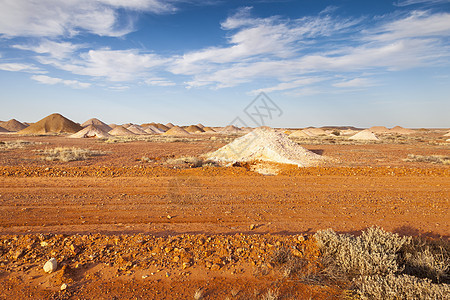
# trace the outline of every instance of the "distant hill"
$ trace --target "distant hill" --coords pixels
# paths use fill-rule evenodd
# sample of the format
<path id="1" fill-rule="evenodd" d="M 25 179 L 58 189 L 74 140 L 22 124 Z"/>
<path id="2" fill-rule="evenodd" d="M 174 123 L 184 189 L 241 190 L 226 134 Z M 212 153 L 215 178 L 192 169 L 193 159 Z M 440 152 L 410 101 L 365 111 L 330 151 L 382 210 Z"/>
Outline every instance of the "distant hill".
<path id="1" fill-rule="evenodd" d="M 60 114 L 55 113 L 46 117 L 24 129 L 21 130 L 17 133 L 22 134 L 39 134 L 60 133 L 75 133 L 83 129 L 83 127 L 66 118 Z"/>

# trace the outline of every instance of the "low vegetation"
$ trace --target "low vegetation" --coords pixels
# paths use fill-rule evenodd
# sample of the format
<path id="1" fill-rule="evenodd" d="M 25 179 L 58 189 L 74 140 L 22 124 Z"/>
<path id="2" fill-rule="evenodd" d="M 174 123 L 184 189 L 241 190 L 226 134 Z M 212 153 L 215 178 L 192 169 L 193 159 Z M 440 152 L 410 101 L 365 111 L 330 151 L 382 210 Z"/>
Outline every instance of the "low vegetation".
<path id="1" fill-rule="evenodd" d="M 41 144 L 39 143 L 31 142 L 22 140 L 15 140 L 11 141 L 0 141 L 0 150 L 6 150 L 21 149 L 32 145 Z"/>
<path id="2" fill-rule="evenodd" d="M 165 164 L 170 165 L 171 165 L 178 167 L 182 167 L 195 168 L 206 166 L 215 166 L 216 164 L 217 163 L 207 160 L 205 160 L 201 158 L 189 156 L 189 157 L 170 158 L 166 160 Z"/>
<path id="3" fill-rule="evenodd" d="M 42 157 L 43 160 L 50 161 L 58 161 L 65 162 L 85 160 L 91 157 L 103 155 L 105 154 L 105 152 L 96 150 L 85 149 L 75 148 L 62 147 L 58 147 L 53 149 L 37 150 L 38 154 Z"/>
<path id="4" fill-rule="evenodd" d="M 450 242 L 443 240 L 432 240 L 419 237 L 402 237 L 397 234 L 387 232 L 377 227 L 372 227 L 362 232 L 361 236 L 355 236 L 347 234 L 338 234 L 330 229 L 317 232 L 314 237 L 320 250 L 318 268 L 314 268 L 310 261 L 292 254 L 291 249 L 281 248 L 274 252 L 271 262 L 281 273 L 283 277 L 320 285 L 338 285 L 349 289 L 351 299 L 445 299 L 450 293 Z"/>
<path id="5" fill-rule="evenodd" d="M 450 163 L 450 156 L 438 155 L 427 155 L 429 156 L 423 155 L 419 155 L 409 154 L 407 158 L 403 161 L 412 162 L 423 162 L 436 164 L 440 164 L 449 165 Z"/>

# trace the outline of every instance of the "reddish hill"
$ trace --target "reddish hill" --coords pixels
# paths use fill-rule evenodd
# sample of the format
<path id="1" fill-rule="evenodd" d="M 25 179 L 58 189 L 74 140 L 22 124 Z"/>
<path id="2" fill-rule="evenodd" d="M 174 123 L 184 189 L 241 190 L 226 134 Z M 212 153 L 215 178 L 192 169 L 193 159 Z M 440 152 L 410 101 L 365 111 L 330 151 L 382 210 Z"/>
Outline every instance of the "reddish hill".
<path id="1" fill-rule="evenodd" d="M 61 114 L 56 113 L 48 116 L 41 120 L 18 132 L 20 134 L 37 134 L 58 133 L 76 133 L 84 128 L 77 124 L 61 115 Z"/>

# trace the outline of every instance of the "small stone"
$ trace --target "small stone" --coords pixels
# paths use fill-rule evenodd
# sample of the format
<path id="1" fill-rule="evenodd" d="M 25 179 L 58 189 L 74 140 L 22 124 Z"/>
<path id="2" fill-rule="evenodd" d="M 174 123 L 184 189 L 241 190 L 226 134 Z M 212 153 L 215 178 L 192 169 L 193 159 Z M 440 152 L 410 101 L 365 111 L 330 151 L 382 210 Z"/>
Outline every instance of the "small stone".
<path id="1" fill-rule="evenodd" d="M 185 269 L 191 266 L 190 265 L 188 262 L 184 262 L 182 265 L 183 269 Z"/>
<path id="2" fill-rule="evenodd" d="M 250 225 L 250 230 L 254 230 L 255 229 L 257 225 L 253 224 Z"/>
<path id="3" fill-rule="evenodd" d="M 298 236 L 297 240 L 298 238 L 298 241 L 302 242 L 306 241 L 305 240 L 304 236 L 300 235 L 301 236 Z"/>
<path id="4" fill-rule="evenodd" d="M 211 266 L 211 270 L 213 271 L 217 271 L 220 270 L 220 265 L 216 264 L 214 264 Z"/>
<path id="5" fill-rule="evenodd" d="M 142 275 L 142 279 L 145 279 L 149 277 L 149 275 Z"/>
<path id="6" fill-rule="evenodd" d="M 176 263 L 181 259 L 177 256 L 176 255 L 173 259 L 173 262 Z"/>
<path id="7" fill-rule="evenodd" d="M 45 263 L 43 268 L 46 273 L 51 273 L 55 271 L 56 271 L 57 267 L 57 260 L 54 258 L 52 258 Z"/>
<path id="8" fill-rule="evenodd" d="M 173 216 L 167 215 L 167 219 L 171 219 L 172 217 Z"/>
<path id="9" fill-rule="evenodd" d="M 66 283 L 63 283 L 60 288 L 61 291 L 63 291 L 67 289 L 67 287 L 68 287 Z"/>
<path id="10" fill-rule="evenodd" d="M 165 275 L 166 277 L 170 277 L 170 273 L 168 272 L 166 272 Z"/>
<path id="11" fill-rule="evenodd" d="M 48 243 L 44 241 L 43 241 L 40 243 L 41 247 L 47 247 L 48 245 Z"/>

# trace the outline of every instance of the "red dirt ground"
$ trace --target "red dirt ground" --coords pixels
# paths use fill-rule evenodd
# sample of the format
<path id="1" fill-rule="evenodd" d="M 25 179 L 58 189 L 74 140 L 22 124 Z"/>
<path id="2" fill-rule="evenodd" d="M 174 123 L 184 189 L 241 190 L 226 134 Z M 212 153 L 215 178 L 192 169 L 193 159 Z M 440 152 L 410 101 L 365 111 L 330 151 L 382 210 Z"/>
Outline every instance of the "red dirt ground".
<path id="1" fill-rule="evenodd" d="M 402 144 L 302 145 L 311 150 L 335 159 L 333 165 L 311 168 L 283 167 L 278 176 L 264 176 L 250 171 L 243 167 L 207 167 L 191 169 L 164 163 L 167 158 L 199 155 L 218 148 L 225 144 L 225 140 L 204 138 L 194 142 L 184 141 L 168 143 L 139 141 L 127 143 L 109 144 L 90 139 L 71 139 L 57 137 L 19 137 L 23 140 L 40 143 L 20 149 L 0 150 L 0 298 L 106 299 L 139 298 L 162 299 L 191 299 L 198 288 L 204 288 L 205 299 L 259 299 L 270 290 L 277 291 L 287 299 L 342 299 L 345 286 L 313 284 L 283 280 L 275 268 L 263 276 L 256 272 L 270 260 L 271 253 L 280 247 L 297 247 L 303 256 L 314 256 L 316 252 L 311 235 L 318 230 L 332 228 L 336 231 L 355 233 L 374 225 L 402 234 L 449 238 L 449 215 L 450 168 L 446 165 L 403 161 L 408 154 L 425 155 L 449 155 L 449 144 L 421 142 Z M 35 150 L 62 146 L 99 150 L 107 153 L 89 160 L 64 163 L 42 161 Z M 42 273 L 42 265 L 51 256 L 66 266 L 51 274 Z M 174 254 L 174 248 L 185 250 L 189 266 L 182 267 L 183 256 Z M 16 136 L 2 135 L 0 141 L 18 140 Z M 144 156 L 154 160 L 149 163 L 138 160 Z M 64 291 L 58 291 L 63 282 L 70 287 Z M 299 234 L 308 238 L 305 242 L 296 240 Z M 70 252 L 72 244 L 81 250 Z M 202 239 L 205 246 L 197 245 Z M 176 255 L 181 260 L 173 262 Z"/>

